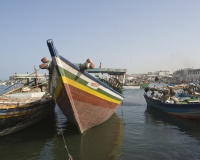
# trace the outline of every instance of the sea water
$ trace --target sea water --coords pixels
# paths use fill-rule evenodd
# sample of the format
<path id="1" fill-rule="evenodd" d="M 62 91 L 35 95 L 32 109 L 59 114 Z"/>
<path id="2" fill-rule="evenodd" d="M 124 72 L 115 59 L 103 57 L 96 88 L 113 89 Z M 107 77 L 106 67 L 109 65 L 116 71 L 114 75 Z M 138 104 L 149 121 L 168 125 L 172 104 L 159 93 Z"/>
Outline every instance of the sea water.
<path id="1" fill-rule="evenodd" d="M 67 160 L 70 156 L 75 160 L 111 160 L 115 159 L 120 160 L 155 160 L 174 159 L 178 160 L 189 159 L 200 159 L 200 121 L 175 117 L 147 107 L 145 100 L 143 97 L 144 91 L 143 89 L 132 89 L 124 91 L 124 101 L 117 109 L 111 118 L 102 124 L 85 131 L 81 136 L 78 131 L 77 127 L 69 123 L 57 106 L 56 106 L 54 115 L 32 126 L 17 132 L 0 138 L 0 160 Z M 5 87 L 1 87 L 1 91 L 5 89 Z"/>

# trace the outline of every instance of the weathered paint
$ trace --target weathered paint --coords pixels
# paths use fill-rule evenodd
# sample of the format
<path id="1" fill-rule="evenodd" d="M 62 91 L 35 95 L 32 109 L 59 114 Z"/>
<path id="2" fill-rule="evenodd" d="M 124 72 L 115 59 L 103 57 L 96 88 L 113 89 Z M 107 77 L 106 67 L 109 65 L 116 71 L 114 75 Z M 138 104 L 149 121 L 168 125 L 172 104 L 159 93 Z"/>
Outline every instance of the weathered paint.
<path id="1" fill-rule="evenodd" d="M 30 104 L 30 103 L 22 105 L 23 104 L 17 105 L 17 102 L 13 102 L 15 103 L 14 106 L 12 101 L 12 103 L 7 101 L 7 104 L 6 105 L 2 103 L 6 103 L 4 100 L 4 102 L 0 102 L 0 136 L 8 135 L 8 134 L 21 130 L 38 122 L 45 118 L 54 112 L 55 103 L 53 99 L 52 98 L 45 101 L 35 101 L 35 102 Z M 12 100 L 10 99 L 9 99 L 10 101 Z"/>
<path id="2" fill-rule="evenodd" d="M 116 108 L 117 108 L 118 104 L 107 101 L 88 93 L 81 90 L 73 86 L 69 86 L 70 92 L 72 98 L 70 99 L 66 92 L 62 89 L 57 98 L 56 101 L 58 105 L 69 120 L 78 127 L 81 133 L 88 129 L 101 123 L 105 121 L 112 115 Z M 67 86 L 67 84 L 64 85 Z"/>

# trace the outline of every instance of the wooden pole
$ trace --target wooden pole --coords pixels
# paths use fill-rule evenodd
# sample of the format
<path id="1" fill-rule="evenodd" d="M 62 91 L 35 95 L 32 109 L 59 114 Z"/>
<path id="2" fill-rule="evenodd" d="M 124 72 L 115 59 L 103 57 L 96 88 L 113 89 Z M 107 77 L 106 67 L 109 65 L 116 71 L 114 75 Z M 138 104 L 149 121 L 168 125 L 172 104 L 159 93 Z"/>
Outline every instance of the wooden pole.
<path id="1" fill-rule="evenodd" d="M 38 87 L 38 79 L 36 67 L 34 66 L 35 73 L 36 79 L 35 84 L 37 89 Z"/>

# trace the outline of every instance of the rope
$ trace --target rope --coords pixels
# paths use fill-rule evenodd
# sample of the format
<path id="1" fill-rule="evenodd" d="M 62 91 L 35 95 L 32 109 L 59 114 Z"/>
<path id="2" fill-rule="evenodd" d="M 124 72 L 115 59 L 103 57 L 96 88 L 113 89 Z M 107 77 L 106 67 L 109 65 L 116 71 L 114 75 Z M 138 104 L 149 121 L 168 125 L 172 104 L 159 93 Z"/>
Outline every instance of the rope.
<path id="1" fill-rule="evenodd" d="M 68 150 L 64 136 L 63 131 L 60 120 L 59 110 L 58 112 L 58 115 L 59 123 L 61 130 L 62 136 L 65 146 L 64 146 L 67 151 L 69 159 L 69 160 L 73 160 L 73 159 Z"/>
<path id="2" fill-rule="evenodd" d="M 122 120 L 124 127 L 125 125 L 125 124 L 123 116 L 123 110 L 122 105 L 123 107 L 123 100 L 121 104 L 121 108 Z"/>

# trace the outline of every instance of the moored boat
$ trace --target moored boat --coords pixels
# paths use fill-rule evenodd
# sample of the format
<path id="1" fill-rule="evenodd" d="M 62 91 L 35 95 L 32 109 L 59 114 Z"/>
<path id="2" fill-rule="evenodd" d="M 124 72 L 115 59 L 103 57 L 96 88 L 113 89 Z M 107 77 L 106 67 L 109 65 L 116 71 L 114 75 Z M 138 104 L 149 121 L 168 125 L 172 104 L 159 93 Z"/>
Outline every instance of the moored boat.
<path id="1" fill-rule="evenodd" d="M 53 99 L 50 95 L 45 88 L 46 88 L 46 83 L 35 86 L 36 85 L 26 85 L 16 88 L 13 89 L 7 92 L 0 96 L 0 136 L 4 136 L 23 129 L 28 127 L 42 120 L 53 113 L 54 111 L 55 103 Z"/>
<path id="2" fill-rule="evenodd" d="M 112 79 L 107 82 L 111 85 L 107 85 L 87 72 L 86 73 L 86 69 L 90 68 L 94 68 L 94 65 L 89 58 L 84 64 L 75 65 L 60 55 L 58 53 L 53 43 L 53 40 L 47 40 L 47 44 L 52 58 L 52 62 L 47 60 L 46 57 L 42 59 L 43 64 L 39 67 L 45 69 L 49 69 L 50 91 L 51 95 L 53 96 L 55 101 L 63 113 L 71 123 L 75 124 L 78 128 L 80 133 L 82 133 L 86 130 L 102 123 L 111 117 L 117 107 L 119 106 L 123 99 L 123 97 L 115 88 L 120 85 L 116 79 Z"/>
<path id="3" fill-rule="evenodd" d="M 140 86 L 140 88 L 144 88 L 149 87 L 147 86 L 151 83 L 141 83 Z"/>
<path id="4" fill-rule="evenodd" d="M 161 90 L 157 88 L 145 88 L 144 99 L 145 97 L 146 102 L 148 107 L 151 107 L 167 113 L 173 115 L 185 118 L 200 118 L 200 98 L 198 97 L 182 93 L 180 94 L 175 94 L 175 93 L 171 95 L 169 94 L 165 94 L 166 92 L 166 90 Z"/>
<path id="5" fill-rule="evenodd" d="M 123 85 L 123 88 L 126 89 L 140 89 L 140 85 Z"/>

